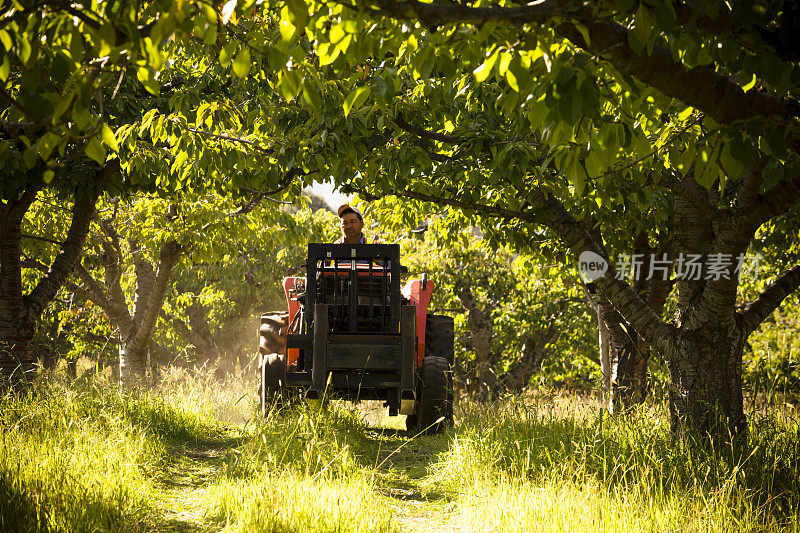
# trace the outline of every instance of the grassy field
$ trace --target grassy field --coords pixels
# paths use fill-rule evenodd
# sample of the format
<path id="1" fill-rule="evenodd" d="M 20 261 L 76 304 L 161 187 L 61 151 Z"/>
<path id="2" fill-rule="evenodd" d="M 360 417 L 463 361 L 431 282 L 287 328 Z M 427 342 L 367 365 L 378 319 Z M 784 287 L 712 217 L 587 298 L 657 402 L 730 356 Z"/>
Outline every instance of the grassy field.
<path id="1" fill-rule="evenodd" d="M 0 531 L 591 531 L 800 531 L 800 429 L 796 412 L 789 407 L 751 416 L 750 442 L 745 449 L 686 448 L 671 441 L 663 405 L 653 404 L 624 419 L 602 417 L 594 399 L 567 395 L 543 395 L 491 407 L 459 405 L 455 428 L 439 436 L 415 436 L 400 430 L 402 419 L 388 419 L 377 409 L 333 402 L 324 409 L 303 403 L 256 416 L 255 383 L 235 379 L 222 384 L 202 376 L 191 378 L 175 372 L 150 393 L 126 392 L 104 383 L 68 384 L 57 379 L 43 380 L 27 392 L 0 398 Z"/>

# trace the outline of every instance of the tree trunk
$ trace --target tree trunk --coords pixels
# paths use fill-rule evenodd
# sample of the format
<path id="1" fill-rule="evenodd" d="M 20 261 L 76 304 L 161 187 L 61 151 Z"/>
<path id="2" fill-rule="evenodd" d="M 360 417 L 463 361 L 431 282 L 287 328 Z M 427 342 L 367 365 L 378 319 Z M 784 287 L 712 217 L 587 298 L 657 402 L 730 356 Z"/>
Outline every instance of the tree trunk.
<path id="1" fill-rule="evenodd" d="M 21 223 L 27 210 L 35 198 L 38 188 L 27 189 L 18 200 L 0 204 L 0 379 L 6 379 L 13 383 L 18 383 L 27 380 L 35 371 L 36 361 L 29 351 L 29 345 L 34 333 L 35 325 L 26 306 L 22 290 L 21 267 Z"/>
<path id="2" fill-rule="evenodd" d="M 131 385 L 141 384 L 143 385 L 148 383 L 150 378 L 150 354 L 147 346 L 142 348 L 131 343 L 127 343 L 124 339 L 120 338 L 119 354 L 120 380 L 124 383 Z"/>
<path id="3" fill-rule="evenodd" d="M 104 287 L 100 285 L 79 262 L 74 269 L 82 283 L 82 287 L 72 286 L 73 290 L 79 291 L 103 309 L 111 325 L 117 329 L 119 342 L 119 377 L 123 384 L 139 385 L 148 383 L 151 377 L 149 347 L 153 330 L 165 299 L 171 273 L 180 258 L 181 248 L 177 241 L 171 240 L 162 244 L 156 269 L 147 261 L 137 241 L 130 240 L 131 256 L 136 277 L 136 284 L 132 315 L 129 310 L 127 300 L 120 282 L 124 268 L 124 263 L 119 235 L 113 226 L 113 216 L 100 224 L 104 237 L 102 243 L 103 249 Z"/>
<path id="4" fill-rule="evenodd" d="M 690 332 L 681 332 L 677 345 L 667 358 L 670 377 L 670 412 L 673 431 L 682 438 L 691 435 L 697 437 L 709 436 L 727 441 L 745 432 L 747 427 L 743 404 L 742 385 L 742 359 L 745 337 L 740 327 L 733 322 L 727 325 L 708 323 L 702 329 Z"/>
<path id="5" fill-rule="evenodd" d="M 491 350 L 491 342 L 493 335 L 493 322 L 491 306 L 479 307 L 469 286 L 465 285 L 458 289 L 458 296 L 462 305 L 467 311 L 467 321 L 468 337 L 474 356 L 474 361 L 471 369 L 467 369 L 465 380 L 467 394 L 478 401 L 487 402 L 495 399 L 498 384 L 494 366 L 496 362 Z"/>
<path id="6" fill-rule="evenodd" d="M 613 375 L 611 366 L 610 349 L 610 340 L 608 330 L 598 306 L 596 312 L 598 327 L 598 342 L 600 355 L 601 367 L 602 390 L 604 403 L 609 411 L 613 413 L 612 389 Z"/>

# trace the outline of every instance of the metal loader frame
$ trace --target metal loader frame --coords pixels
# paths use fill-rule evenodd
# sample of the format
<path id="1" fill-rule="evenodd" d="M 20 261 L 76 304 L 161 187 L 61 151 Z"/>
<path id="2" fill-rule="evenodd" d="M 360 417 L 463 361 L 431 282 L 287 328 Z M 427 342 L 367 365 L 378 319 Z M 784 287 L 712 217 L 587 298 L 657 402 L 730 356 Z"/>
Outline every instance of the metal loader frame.
<path id="1" fill-rule="evenodd" d="M 403 305 L 400 282 L 402 271 L 399 244 L 308 244 L 308 250 L 303 333 L 288 333 L 287 349 L 298 348 L 300 353 L 296 363 L 287 370 L 286 386 L 306 388 L 309 397 L 321 398 L 330 393 L 346 399 L 382 399 L 386 401 L 391 415 L 412 413 L 416 397 L 415 374 L 417 310 L 413 305 Z"/>

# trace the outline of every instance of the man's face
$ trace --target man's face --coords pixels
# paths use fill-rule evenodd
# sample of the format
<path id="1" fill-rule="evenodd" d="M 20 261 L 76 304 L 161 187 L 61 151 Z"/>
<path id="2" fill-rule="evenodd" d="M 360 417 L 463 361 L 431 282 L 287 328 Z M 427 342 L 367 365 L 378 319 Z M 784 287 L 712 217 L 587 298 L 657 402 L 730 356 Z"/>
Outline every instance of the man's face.
<path id="1" fill-rule="evenodd" d="M 347 240 L 359 238 L 361 234 L 363 226 L 363 221 L 359 219 L 357 214 L 351 212 L 343 214 L 340 221 L 341 225 L 342 234 Z"/>

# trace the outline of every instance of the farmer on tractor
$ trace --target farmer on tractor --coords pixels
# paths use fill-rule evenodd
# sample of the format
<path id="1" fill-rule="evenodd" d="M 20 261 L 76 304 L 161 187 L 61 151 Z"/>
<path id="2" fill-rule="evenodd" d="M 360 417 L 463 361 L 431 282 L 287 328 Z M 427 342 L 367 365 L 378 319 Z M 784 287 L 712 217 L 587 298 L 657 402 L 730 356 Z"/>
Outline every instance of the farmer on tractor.
<path id="1" fill-rule="evenodd" d="M 363 233 L 363 216 L 357 208 L 344 204 L 337 209 L 342 236 L 333 244 L 309 243 L 305 276 L 284 278 L 283 286 L 289 311 L 262 315 L 259 333 L 260 400 L 262 412 L 267 412 L 271 403 L 293 394 L 322 399 L 331 396 L 352 400 L 383 400 L 390 416 L 405 415 L 407 430 L 437 432 L 453 422 L 452 404 L 453 318 L 428 312 L 435 284 L 426 277 L 401 281 L 407 270 L 400 262 L 400 245 L 368 243 Z"/>

